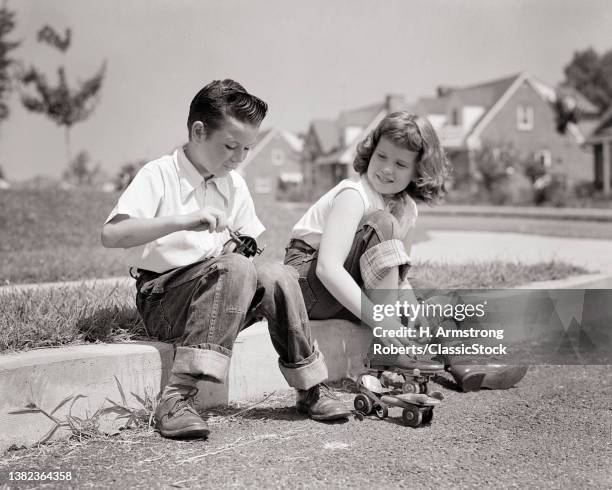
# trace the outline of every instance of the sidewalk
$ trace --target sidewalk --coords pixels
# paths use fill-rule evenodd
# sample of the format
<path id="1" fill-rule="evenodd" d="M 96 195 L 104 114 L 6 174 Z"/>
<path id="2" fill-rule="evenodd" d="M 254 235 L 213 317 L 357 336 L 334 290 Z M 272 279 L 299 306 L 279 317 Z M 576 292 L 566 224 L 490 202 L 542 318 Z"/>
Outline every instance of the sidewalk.
<path id="1" fill-rule="evenodd" d="M 583 267 L 591 272 L 612 272 L 612 240 L 553 237 L 527 234 L 499 232 L 485 232 L 435 231 L 428 231 L 429 240 L 415 244 L 411 250 L 411 259 L 416 262 L 430 261 L 456 264 L 474 261 L 484 262 L 500 260 L 530 264 L 543 261 L 559 260 Z"/>
<path id="2" fill-rule="evenodd" d="M 447 204 L 434 207 L 424 206 L 419 206 L 419 213 L 424 216 L 431 215 L 450 215 L 479 216 L 520 217 L 542 219 L 577 220 L 607 222 L 612 222 L 612 209 L 586 208 L 564 208 L 542 207 L 500 206 L 468 205 L 458 205 Z"/>

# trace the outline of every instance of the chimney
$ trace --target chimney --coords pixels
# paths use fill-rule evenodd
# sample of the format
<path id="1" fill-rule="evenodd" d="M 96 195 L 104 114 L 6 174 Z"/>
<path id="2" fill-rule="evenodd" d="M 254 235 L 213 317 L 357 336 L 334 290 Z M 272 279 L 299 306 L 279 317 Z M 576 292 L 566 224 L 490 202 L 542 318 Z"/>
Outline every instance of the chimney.
<path id="1" fill-rule="evenodd" d="M 399 111 L 405 109 L 406 105 L 405 100 L 403 95 L 395 94 L 388 94 L 385 98 L 385 106 L 386 110 L 390 113 Z"/>
<path id="2" fill-rule="evenodd" d="M 437 89 L 437 96 L 440 97 L 444 97 L 448 95 L 452 90 L 452 88 L 448 86 L 438 86 Z"/>

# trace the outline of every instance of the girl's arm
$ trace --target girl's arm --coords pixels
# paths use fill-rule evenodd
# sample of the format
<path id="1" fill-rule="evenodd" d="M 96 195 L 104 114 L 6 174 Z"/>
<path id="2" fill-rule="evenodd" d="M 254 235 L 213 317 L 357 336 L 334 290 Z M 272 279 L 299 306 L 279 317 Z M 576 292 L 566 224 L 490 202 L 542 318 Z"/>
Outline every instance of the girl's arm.
<path id="1" fill-rule="evenodd" d="M 352 188 L 343 191 L 334 199 L 330 213 L 321 238 L 316 271 L 317 277 L 333 296 L 346 308 L 371 328 L 378 326 L 372 321 L 373 304 L 369 298 L 365 295 L 343 265 L 350 251 L 358 225 L 362 218 L 365 210 L 363 201 L 358 192 Z M 404 327 L 401 323 L 392 319 L 387 319 L 385 328 L 398 329 Z M 401 346 L 399 339 L 387 338 L 386 341 Z"/>
<path id="2" fill-rule="evenodd" d="M 184 230 L 207 230 L 211 232 L 220 232 L 227 228 L 227 219 L 224 212 L 212 207 L 205 207 L 190 214 L 150 218 L 136 218 L 123 214 L 119 214 L 103 226 L 101 238 L 103 246 L 110 248 L 128 248 L 145 244 L 174 232 Z"/>

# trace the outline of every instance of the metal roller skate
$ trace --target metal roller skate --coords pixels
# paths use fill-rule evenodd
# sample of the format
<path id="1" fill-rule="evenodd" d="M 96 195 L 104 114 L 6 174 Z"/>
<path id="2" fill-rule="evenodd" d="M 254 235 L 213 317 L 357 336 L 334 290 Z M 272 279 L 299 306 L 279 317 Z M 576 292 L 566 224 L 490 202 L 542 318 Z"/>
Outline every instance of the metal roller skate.
<path id="1" fill-rule="evenodd" d="M 388 415 L 388 407 L 393 406 L 402 408 L 402 419 L 405 425 L 415 428 L 432 422 L 434 408 L 441 403 L 442 395 L 438 392 L 432 393 L 432 395 L 411 393 L 395 394 L 392 388 L 385 387 L 381 384 L 379 379 L 371 375 L 361 375 L 357 382 L 360 393 L 354 398 L 354 406 L 357 412 L 366 416 L 374 412 L 379 419 L 385 419 Z"/>
<path id="2" fill-rule="evenodd" d="M 411 394 L 429 394 L 430 392 L 428 383 L 433 376 L 442 374 L 444 371 L 444 365 L 435 361 L 425 360 L 416 360 L 404 355 L 400 356 L 384 355 L 373 355 L 367 358 L 365 369 L 366 374 L 374 376 L 380 381 L 382 385 L 388 387 L 401 388 L 404 393 Z"/>

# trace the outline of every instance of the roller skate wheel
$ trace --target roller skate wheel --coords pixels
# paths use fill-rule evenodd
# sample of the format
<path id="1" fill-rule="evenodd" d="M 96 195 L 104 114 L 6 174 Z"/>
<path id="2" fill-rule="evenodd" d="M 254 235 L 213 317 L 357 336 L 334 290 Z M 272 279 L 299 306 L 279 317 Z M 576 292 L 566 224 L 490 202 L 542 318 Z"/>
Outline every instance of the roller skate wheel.
<path id="1" fill-rule="evenodd" d="M 372 401 L 366 395 L 362 394 L 357 394 L 354 400 L 354 406 L 356 411 L 362 413 L 366 415 L 370 414 L 373 408 Z"/>
<path id="2" fill-rule="evenodd" d="M 420 384 L 414 381 L 406 381 L 403 386 L 402 389 L 404 393 L 411 393 L 418 394 L 421 392 L 421 388 Z"/>
<path id="3" fill-rule="evenodd" d="M 402 417 L 403 421 L 407 426 L 412 427 L 417 427 L 421 425 L 423 418 L 421 411 L 415 406 L 405 407 L 402 413 Z"/>

